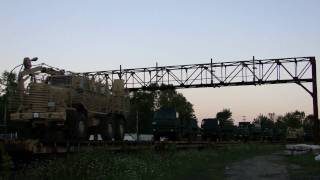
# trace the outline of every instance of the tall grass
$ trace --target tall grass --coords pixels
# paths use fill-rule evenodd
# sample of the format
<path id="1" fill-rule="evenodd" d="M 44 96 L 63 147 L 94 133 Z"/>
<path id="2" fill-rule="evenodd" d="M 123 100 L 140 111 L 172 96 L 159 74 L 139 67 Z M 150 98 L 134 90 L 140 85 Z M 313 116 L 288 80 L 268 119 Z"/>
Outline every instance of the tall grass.
<path id="1" fill-rule="evenodd" d="M 281 149 L 281 146 L 269 145 L 230 145 L 217 148 L 210 148 L 199 151 L 195 150 L 176 151 L 172 149 L 169 151 L 158 152 L 154 151 L 147 151 L 124 153 L 107 152 L 104 148 L 99 148 L 83 153 L 72 154 L 65 157 L 55 158 L 43 161 L 35 162 L 12 175 L 11 179 L 45 179 L 49 180 L 62 179 L 102 179 L 115 180 L 128 179 L 133 180 L 137 179 L 141 180 L 160 179 L 203 179 L 207 178 L 219 179 L 223 177 L 223 172 L 226 164 L 232 161 L 238 160 L 259 154 L 266 154 Z"/>

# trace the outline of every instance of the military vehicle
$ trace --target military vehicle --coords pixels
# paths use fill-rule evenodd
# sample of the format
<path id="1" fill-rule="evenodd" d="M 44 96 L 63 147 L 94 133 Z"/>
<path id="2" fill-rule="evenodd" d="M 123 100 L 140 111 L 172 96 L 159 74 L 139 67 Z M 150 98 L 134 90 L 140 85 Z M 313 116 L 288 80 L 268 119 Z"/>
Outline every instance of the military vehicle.
<path id="1" fill-rule="evenodd" d="M 221 140 L 229 140 L 233 139 L 234 134 L 234 130 L 235 128 L 232 121 L 226 121 L 223 123 L 220 122 L 222 121 L 216 118 L 208 118 L 202 120 L 201 129 L 202 127 L 202 139 L 205 140 L 210 140 L 214 141 Z"/>
<path id="2" fill-rule="evenodd" d="M 288 127 L 286 131 L 286 141 L 303 141 L 303 137 L 304 133 L 303 127 L 299 128 L 296 128 Z"/>
<path id="3" fill-rule="evenodd" d="M 154 141 L 155 140 L 160 140 L 160 137 L 165 137 L 171 140 L 176 140 L 179 130 L 178 114 L 174 108 L 160 108 L 159 110 L 154 113 L 154 116 L 152 124 L 153 128 Z"/>
<path id="4" fill-rule="evenodd" d="M 179 113 L 173 108 L 162 107 L 154 113 L 153 123 L 152 121 L 154 140 L 159 141 L 160 137 L 164 137 L 168 139 L 169 140 L 195 140 L 197 137 L 198 132 L 198 128 L 196 119 L 191 118 L 189 119 L 183 119 L 179 118 Z"/>
<path id="5" fill-rule="evenodd" d="M 208 119 L 203 119 L 201 123 L 201 131 L 202 129 L 201 135 L 203 140 L 211 140 L 215 141 L 219 139 L 220 133 L 219 123 L 218 119 L 214 118 L 206 118 Z"/>
<path id="6" fill-rule="evenodd" d="M 192 140 L 198 140 L 198 137 L 197 137 L 200 133 L 200 128 L 198 127 L 197 120 L 195 118 L 192 118 L 188 119 L 179 119 L 180 127 L 180 135 L 181 139 Z"/>
<path id="7" fill-rule="evenodd" d="M 222 124 L 220 119 L 219 121 L 220 135 L 219 137 L 221 141 L 222 140 L 225 141 L 230 140 L 234 138 L 235 126 L 233 125 L 233 121 L 229 120 L 227 121 L 223 121 L 223 122 Z"/>
<path id="8" fill-rule="evenodd" d="M 24 69 L 18 73 L 17 87 L 10 87 L 12 92 L 9 101 L 9 111 L 10 115 L 9 126 L 11 132 L 17 132 L 20 138 L 38 138 L 45 141 L 88 140 L 89 135 L 96 135 L 104 140 L 122 140 L 124 135 L 128 102 L 127 93 L 124 88 L 124 82 L 121 80 L 114 80 L 110 90 L 108 83 L 82 74 L 74 73 L 47 66 L 43 64 L 32 67 L 31 62 L 37 59 L 25 58 L 23 63 Z"/>
<path id="9" fill-rule="evenodd" d="M 239 121 L 236 135 L 236 139 L 238 140 L 242 140 L 246 141 L 249 140 L 251 133 L 251 123 L 249 122 L 240 122 Z"/>

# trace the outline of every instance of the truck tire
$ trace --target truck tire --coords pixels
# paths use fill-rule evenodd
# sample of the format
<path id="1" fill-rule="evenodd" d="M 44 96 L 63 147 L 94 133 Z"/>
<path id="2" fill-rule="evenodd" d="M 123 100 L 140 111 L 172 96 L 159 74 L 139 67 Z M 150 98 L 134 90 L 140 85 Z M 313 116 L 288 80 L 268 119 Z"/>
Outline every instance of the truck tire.
<path id="1" fill-rule="evenodd" d="M 75 123 L 76 138 L 79 139 L 87 139 L 87 130 L 86 121 L 86 117 L 83 113 L 79 113 Z"/>
<path id="2" fill-rule="evenodd" d="M 119 116 L 115 116 L 115 131 L 116 135 L 115 136 L 115 140 L 119 141 L 123 141 L 124 137 L 125 129 L 125 121 L 123 117 Z"/>
<path id="3" fill-rule="evenodd" d="M 102 136 L 103 140 L 111 141 L 114 140 L 114 125 L 113 121 L 114 122 L 111 116 L 109 116 L 107 117 L 101 121 L 100 126 L 99 124 L 100 128 L 100 132 Z"/>

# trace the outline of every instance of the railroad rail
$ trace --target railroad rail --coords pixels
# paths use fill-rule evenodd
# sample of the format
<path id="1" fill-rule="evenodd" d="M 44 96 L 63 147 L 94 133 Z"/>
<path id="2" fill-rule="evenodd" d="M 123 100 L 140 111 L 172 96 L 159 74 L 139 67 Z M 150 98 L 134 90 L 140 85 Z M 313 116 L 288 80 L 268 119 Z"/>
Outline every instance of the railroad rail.
<path id="1" fill-rule="evenodd" d="M 98 147 L 103 148 L 107 151 L 126 151 L 149 150 L 159 150 L 178 149 L 176 150 L 185 149 L 202 149 L 210 147 L 218 148 L 227 145 L 234 145 L 243 143 L 245 142 L 241 141 L 222 141 L 218 142 L 206 141 L 141 141 L 137 142 L 123 141 L 88 141 L 70 142 L 48 143 L 41 143 L 36 140 L 8 140 L 4 141 L 1 141 L 0 144 L 2 143 L 8 152 L 26 152 L 32 154 L 51 154 L 70 153 L 83 152 L 91 150 Z M 271 142 L 261 141 L 250 141 L 245 143 L 278 143 L 282 144 L 284 142 L 276 141 Z"/>
<path id="2" fill-rule="evenodd" d="M 87 151 L 93 149 L 97 147 L 102 147 L 106 149 L 104 150 L 111 151 L 122 151 L 145 150 L 164 150 L 169 148 L 182 149 L 197 149 L 206 148 L 214 143 L 209 142 L 195 141 L 174 141 L 156 142 L 152 141 L 144 142 L 143 141 L 137 142 L 131 142 L 125 141 L 121 142 L 114 141 L 116 142 L 110 141 L 90 141 L 68 142 L 46 143 L 40 142 L 36 140 L 14 140 L 8 141 L 9 140 L 0 142 L 0 144 L 2 143 L 8 152 L 28 152 L 32 154 L 46 154 L 59 153 L 80 152 Z"/>

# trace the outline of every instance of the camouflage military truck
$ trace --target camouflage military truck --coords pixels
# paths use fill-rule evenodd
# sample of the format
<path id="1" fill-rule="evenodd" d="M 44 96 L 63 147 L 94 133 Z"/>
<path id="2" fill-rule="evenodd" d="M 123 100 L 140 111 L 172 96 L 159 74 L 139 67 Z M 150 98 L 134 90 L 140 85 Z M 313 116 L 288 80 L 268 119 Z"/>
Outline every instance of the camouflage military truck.
<path id="1" fill-rule="evenodd" d="M 100 81 L 82 74 L 72 73 L 42 65 L 34 67 L 31 66 L 31 60 L 28 58 L 24 58 L 24 70 L 20 71 L 18 76 L 17 87 L 12 87 L 12 95 L 9 100 L 9 105 L 10 119 L 9 123 L 10 131 L 17 132 L 20 138 L 38 138 L 47 141 L 84 140 L 89 138 L 89 135 L 97 135 L 94 137 L 100 137 L 104 140 L 122 140 L 124 135 L 128 100 L 123 80 L 114 80 L 111 90 L 106 82 Z"/>

